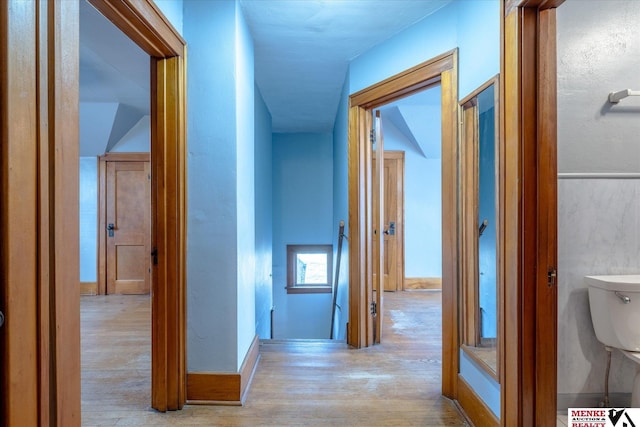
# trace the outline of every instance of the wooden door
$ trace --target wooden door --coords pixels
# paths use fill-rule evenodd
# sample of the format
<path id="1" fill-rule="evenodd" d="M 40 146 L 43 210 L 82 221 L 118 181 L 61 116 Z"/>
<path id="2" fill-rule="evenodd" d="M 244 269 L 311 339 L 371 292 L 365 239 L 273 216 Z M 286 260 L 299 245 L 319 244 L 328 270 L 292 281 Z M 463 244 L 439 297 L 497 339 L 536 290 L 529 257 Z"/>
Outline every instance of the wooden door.
<path id="1" fill-rule="evenodd" d="M 373 203 L 372 215 L 374 232 L 373 245 L 373 288 L 371 306 L 371 314 L 373 317 L 373 343 L 380 343 L 383 318 L 383 293 L 379 289 L 384 289 L 385 283 L 385 254 L 386 250 L 383 237 L 384 226 L 383 222 L 384 216 L 384 195 L 385 191 L 384 180 L 385 171 L 384 154 L 384 141 L 382 127 L 382 120 L 380 110 L 376 110 L 374 119 L 373 140 L 375 147 L 375 158 L 372 154 L 372 205 Z"/>
<path id="2" fill-rule="evenodd" d="M 383 191 L 384 197 L 384 203 L 382 208 L 384 212 L 383 229 L 384 251 L 383 263 L 384 271 L 384 291 L 395 291 L 404 289 L 404 231 L 403 227 L 404 205 L 404 152 L 398 151 L 384 151 Z M 376 240 L 373 245 L 374 259 L 377 255 L 378 245 Z M 377 212 L 374 212 L 374 223 L 377 223 Z M 375 161 L 374 163 L 374 175 L 375 173 Z M 374 193 L 375 198 L 378 193 Z"/>
<path id="3" fill-rule="evenodd" d="M 150 163 L 145 161 L 112 161 L 107 163 L 106 190 L 106 254 L 107 294 L 148 294 L 150 290 L 150 271 L 151 267 L 150 246 Z"/>

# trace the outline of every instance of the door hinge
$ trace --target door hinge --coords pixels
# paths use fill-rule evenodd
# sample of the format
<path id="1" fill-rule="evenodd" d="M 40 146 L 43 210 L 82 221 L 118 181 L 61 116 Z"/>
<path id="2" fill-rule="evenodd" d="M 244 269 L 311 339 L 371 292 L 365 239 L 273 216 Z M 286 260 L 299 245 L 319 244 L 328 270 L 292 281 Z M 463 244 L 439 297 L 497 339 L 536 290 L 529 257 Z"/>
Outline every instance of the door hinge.
<path id="1" fill-rule="evenodd" d="M 370 305 L 370 312 L 374 317 L 377 316 L 377 304 L 374 300 Z"/>
<path id="2" fill-rule="evenodd" d="M 153 248 L 153 249 L 151 253 L 152 261 L 153 265 L 157 265 L 158 263 L 158 252 L 157 248 Z"/>
<path id="3" fill-rule="evenodd" d="M 551 267 L 549 267 L 548 272 L 548 277 L 547 275 L 548 281 L 548 287 L 551 287 L 556 285 L 557 272 L 555 268 Z"/>
<path id="4" fill-rule="evenodd" d="M 374 128 L 373 127 L 370 131 L 370 141 L 372 145 L 375 144 L 376 138 L 376 132 Z"/>

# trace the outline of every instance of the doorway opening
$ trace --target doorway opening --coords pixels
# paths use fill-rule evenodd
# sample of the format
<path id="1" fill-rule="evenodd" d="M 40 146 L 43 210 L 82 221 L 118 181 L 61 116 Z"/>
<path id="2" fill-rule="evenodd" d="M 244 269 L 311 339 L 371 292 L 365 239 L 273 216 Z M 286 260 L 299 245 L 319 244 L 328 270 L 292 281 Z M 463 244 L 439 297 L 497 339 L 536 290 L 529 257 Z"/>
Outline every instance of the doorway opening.
<path id="1" fill-rule="evenodd" d="M 379 333 L 385 325 L 381 316 L 382 292 L 374 296 L 373 287 L 374 268 L 378 277 L 384 276 L 380 261 L 383 257 L 378 254 L 377 262 L 372 255 L 373 239 L 378 239 L 378 245 L 383 248 L 382 233 L 376 234 L 375 229 L 384 230 L 384 225 L 379 219 L 377 224 L 373 224 L 374 209 L 380 208 L 372 203 L 373 180 L 372 173 L 372 148 L 369 142 L 369 130 L 373 128 L 373 112 L 376 108 L 439 84 L 441 91 L 440 95 L 442 144 L 442 325 L 442 395 L 454 398 L 458 364 L 457 343 L 456 287 L 457 279 L 457 198 L 456 185 L 457 163 L 457 50 L 453 50 L 350 96 L 349 127 L 349 231 L 350 253 L 349 318 L 348 343 L 357 348 L 366 347 L 380 341 Z M 378 299 L 376 317 L 369 308 L 374 304 L 374 298 Z M 384 158 L 379 144 L 377 158 Z M 385 215 L 380 212 L 376 218 L 381 219 Z"/>
<path id="2" fill-rule="evenodd" d="M 384 266 L 385 270 L 384 291 L 393 291 L 441 289 L 442 265 L 442 197 L 441 154 L 442 150 L 441 131 L 441 87 L 437 85 L 380 107 L 375 111 L 380 111 L 384 133 L 384 221 Z"/>
<path id="3" fill-rule="evenodd" d="M 143 237 L 140 242 L 126 241 L 121 247 L 116 245 L 115 253 L 122 248 L 122 263 L 116 255 L 114 262 L 119 269 L 125 272 L 124 276 L 110 275 L 106 266 L 103 289 L 117 293 L 147 293 L 146 281 L 134 276 L 146 276 L 150 279 L 148 289 L 150 296 L 141 296 L 151 304 L 142 301 L 141 316 L 150 313 L 151 321 L 145 333 L 150 336 L 150 373 L 151 386 L 150 405 L 160 411 L 181 409 L 186 400 L 185 319 L 185 187 L 185 140 L 185 42 L 153 3 L 139 3 L 126 0 L 117 1 L 89 0 L 89 7 L 94 7 L 151 59 L 146 72 L 149 83 L 148 145 L 150 154 L 136 154 L 138 159 L 128 159 L 124 169 L 130 169 L 142 178 L 150 178 L 149 192 L 141 190 L 151 207 L 148 219 L 150 226 L 150 243 Z M 107 241 L 99 247 L 107 251 L 108 239 L 116 237 L 118 225 L 110 226 L 106 215 L 99 231 Z M 128 262 L 133 251 L 142 259 L 137 268 Z M 109 141 L 110 147 L 121 147 L 112 151 L 145 151 L 138 149 L 123 149 L 117 141 Z M 143 213 L 140 217 L 144 223 L 147 214 Z M 120 155 L 111 155 L 113 160 L 123 160 L 115 158 Z M 104 167 L 108 169 L 108 161 L 104 161 Z M 140 147 L 135 142 L 130 147 Z"/>

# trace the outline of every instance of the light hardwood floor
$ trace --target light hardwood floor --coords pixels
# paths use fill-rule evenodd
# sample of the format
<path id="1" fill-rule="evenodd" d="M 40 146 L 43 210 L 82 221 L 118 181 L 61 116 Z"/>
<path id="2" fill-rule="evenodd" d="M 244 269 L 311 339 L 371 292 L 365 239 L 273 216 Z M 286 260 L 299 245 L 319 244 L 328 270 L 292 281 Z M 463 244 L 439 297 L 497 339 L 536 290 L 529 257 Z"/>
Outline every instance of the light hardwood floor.
<path id="1" fill-rule="evenodd" d="M 327 341 L 264 341 L 260 347 L 261 357 L 244 407 L 203 406 L 187 405 L 183 410 L 162 414 L 150 409 L 150 301 L 148 296 L 102 296 L 82 297 L 81 308 L 82 334 L 82 426 L 402 426 L 454 426 L 467 425 L 454 404 L 440 395 L 441 357 L 441 312 L 440 291 L 385 293 L 383 345 L 361 350 L 349 349 L 346 344 Z"/>

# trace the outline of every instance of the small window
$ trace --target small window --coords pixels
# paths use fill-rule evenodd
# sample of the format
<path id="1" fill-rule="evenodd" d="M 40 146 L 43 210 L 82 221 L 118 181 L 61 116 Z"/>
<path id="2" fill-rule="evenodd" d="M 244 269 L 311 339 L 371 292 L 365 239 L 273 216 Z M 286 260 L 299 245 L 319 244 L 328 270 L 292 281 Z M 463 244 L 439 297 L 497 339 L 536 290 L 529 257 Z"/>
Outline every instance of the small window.
<path id="1" fill-rule="evenodd" d="M 288 293 L 328 293 L 332 292 L 331 286 L 333 245 L 287 245 L 287 286 L 286 288 Z"/>

